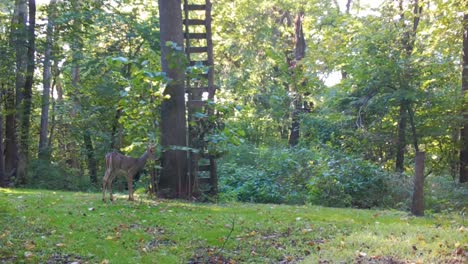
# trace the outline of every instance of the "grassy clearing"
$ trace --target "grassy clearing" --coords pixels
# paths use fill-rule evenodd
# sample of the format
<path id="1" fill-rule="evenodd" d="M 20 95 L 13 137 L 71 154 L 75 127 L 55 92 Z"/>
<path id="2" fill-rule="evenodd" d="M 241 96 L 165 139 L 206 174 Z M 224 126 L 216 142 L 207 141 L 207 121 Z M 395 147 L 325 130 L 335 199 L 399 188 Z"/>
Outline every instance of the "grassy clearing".
<path id="1" fill-rule="evenodd" d="M 136 202 L 127 202 L 123 195 L 114 203 L 101 203 L 100 194 L 79 193 L 16 189 L 0 189 L 0 263 L 227 263 L 355 263 L 468 263 L 468 233 L 467 222 L 459 215 L 433 215 L 422 218 L 409 217 L 405 212 L 325 208 L 313 206 L 298 206 L 243 204 L 212 205 L 176 201 L 140 199 Z"/>

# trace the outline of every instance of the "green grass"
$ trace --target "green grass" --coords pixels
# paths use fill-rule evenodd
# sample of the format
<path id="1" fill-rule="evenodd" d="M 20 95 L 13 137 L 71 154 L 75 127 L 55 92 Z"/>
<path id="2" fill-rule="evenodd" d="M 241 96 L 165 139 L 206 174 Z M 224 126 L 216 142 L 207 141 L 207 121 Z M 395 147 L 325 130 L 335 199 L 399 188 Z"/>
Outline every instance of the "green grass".
<path id="1" fill-rule="evenodd" d="M 151 200 L 139 197 L 137 202 L 128 202 L 123 194 L 113 203 L 103 203 L 99 193 L 80 193 L 17 189 L 0 189 L 0 263 L 226 263 L 354 263 L 468 263 L 468 231 L 467 224 L 460 214 L 432 215 L 421 218 L 410 217 L 406 212 L 328 208 L 313 206 L 299 206 L 247 204 L 203 204 L 164 200 Z"/>

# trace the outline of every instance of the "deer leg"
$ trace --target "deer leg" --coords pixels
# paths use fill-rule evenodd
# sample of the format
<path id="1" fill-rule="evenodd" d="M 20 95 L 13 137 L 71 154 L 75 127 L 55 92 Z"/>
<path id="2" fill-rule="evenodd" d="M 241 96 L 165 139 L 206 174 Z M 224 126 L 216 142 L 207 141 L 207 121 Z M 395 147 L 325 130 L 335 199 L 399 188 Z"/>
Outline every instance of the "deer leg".
<path id="1" fill-rule="evenodd" d="M 105 174 L 103 178 L 103 188 L 102 186 L 103 191 L 103 195 L 102 199 L 104 203 L 106 200 L 105 195 L 106 189 L 108 185 L 108 183 L 110 172 L 109 170 L 106 170 Z"/>
<path id="2" fill-rule="evenodd" d="M 134 201 L 133 192 L 133 177 L 134 177 L 132 172 L 131 171 L 128 175 L 128 188 L 129 196 L 128 200 L 130 201 Z"/>
<path id="3" fill-rule="evenodd" d="M 108 183 L 108 187 L 110 195 L 110 201 L 114 201 L 112 190 L 112 185 L 113 181 L 115 178 L 115 174 L 112 174 Z"/>

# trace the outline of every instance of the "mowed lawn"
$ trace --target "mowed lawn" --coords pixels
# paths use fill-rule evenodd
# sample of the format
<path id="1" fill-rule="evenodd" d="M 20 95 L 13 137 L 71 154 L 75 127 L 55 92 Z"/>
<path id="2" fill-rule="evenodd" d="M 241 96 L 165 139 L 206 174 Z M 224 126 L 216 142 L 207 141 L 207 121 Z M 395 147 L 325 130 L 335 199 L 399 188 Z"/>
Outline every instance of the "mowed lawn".
<path id="1" fill-rule="evenodd" d="M 327 208 L 315 206 L 295 206 L 264 204 L 204 204 L 170 200 L 153 200 L 139 195 L 136 202 L 128 202 L 125 195 L 118 195 L 115 203 L 102 203 L 100 193 L 82 193 L 21 189 L 0 189 L 0 263 L 468 263 L 468 221 L 463 214 L 433 214 L 420 218 L 410 216 L 408 212 Z"/>

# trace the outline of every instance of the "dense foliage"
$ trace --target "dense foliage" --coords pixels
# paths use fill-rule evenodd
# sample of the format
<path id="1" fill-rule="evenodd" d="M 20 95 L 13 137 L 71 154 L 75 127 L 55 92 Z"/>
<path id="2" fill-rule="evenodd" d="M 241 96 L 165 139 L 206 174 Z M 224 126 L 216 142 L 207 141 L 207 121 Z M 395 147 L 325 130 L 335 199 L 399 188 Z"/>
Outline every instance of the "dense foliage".
<path id="1" fill-rule="evenodd" d="M 467 187 L 457 183 L 463 102 L 460 86 L 463 19 L 467 1 L 385 1 L 371 9 L 361 1 L 235 0 L 215 0 L 213 4 L 213 23 L 216 83 L 220 88 L 214 103 L 217 126 L 208 137 L 210 152 L 219 155 L 220 199 L 266 203 L 316 204 L 345 207 L 387 207 L 407 209 L 410 200 L 415 153 L 418 149 L 426 152 L 426 202 L 431 210 L 459 209 L 467 206 Z M 61 1 L 39 6 L 38 15 L 41 19 L 37 25 L 36 73 L 32 101 L 31 128 L 29 132 L 28 173 L 23 182 L 4 171 L 10 185 L 73 190 L 97 190 L 104 171 L 104 154 L 114 149 L 136 157 L 143 152 L 148 142 L 158 143 L 160 106 L 168 79 L 161 70 L 158 11 L 156 1 L 126 0 L 100 0 L 96 1 Z M 9 106 L 8 92 L 14 85 L 15 73 L 12 69 L 16 59 L 10 35 L 17 27 L 11 20 L 16 5 L 8 1 L 0 4 L 0 56 L 0 84 L 2 91 L 2 124 L 14 109 Z M 51 62 L 52 84 L 48 135 L 50 140 L 47 160 L 37 158 L 39 139 L 43 81 L 40 77 L 47 48 L 47 22 L 53 19 L 54 24 Z M 297 17 L 301 16 L 306 48 L 304 58 L 295 59 Z M 292 128 L 300 129 L 299 143 L 293 146 L 288 141 Z M 123 190 L 124 183 L 119 182 L 117 189 Z M 143 187 L 149 177 L 142 177 Z"/>

